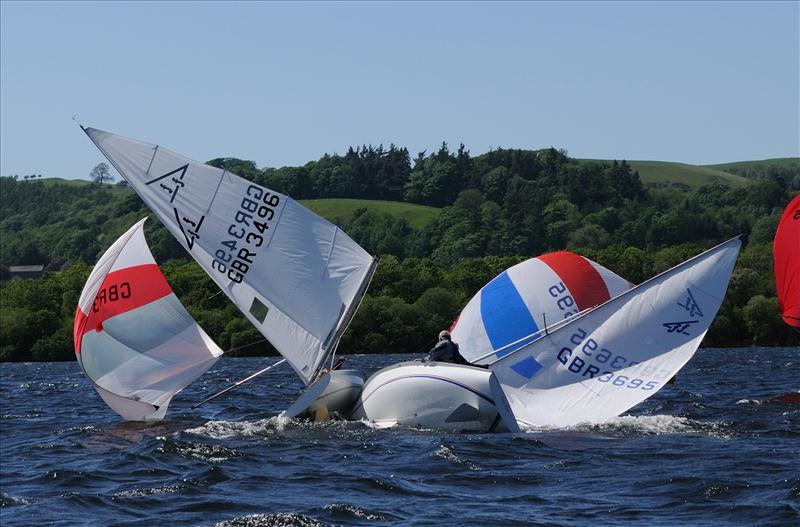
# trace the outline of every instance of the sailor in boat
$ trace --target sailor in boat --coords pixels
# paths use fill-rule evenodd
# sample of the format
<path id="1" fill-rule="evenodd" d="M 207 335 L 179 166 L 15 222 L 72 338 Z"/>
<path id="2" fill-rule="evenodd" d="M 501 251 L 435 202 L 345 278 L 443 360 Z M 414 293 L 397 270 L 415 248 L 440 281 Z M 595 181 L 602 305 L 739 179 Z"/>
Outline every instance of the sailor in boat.
<path id="1" fill-rule="evenodd" d="M 439 334 L 437 343 L 430 351 L 423 362 L 445 362 L 457 364 L 469 364 L 460 354 L 458 344 L 452 341 L 451 335 L 448 330 L 442 330 Z"/>

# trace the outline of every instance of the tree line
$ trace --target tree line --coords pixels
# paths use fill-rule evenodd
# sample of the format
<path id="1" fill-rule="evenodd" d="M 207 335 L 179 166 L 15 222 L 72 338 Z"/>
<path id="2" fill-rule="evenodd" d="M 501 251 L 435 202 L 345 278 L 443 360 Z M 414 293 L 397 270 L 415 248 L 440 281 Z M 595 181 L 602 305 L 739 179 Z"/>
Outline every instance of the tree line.
<path id="1" fill-rule="evenodd" d="M 499 149 L 474 157 L 462 145 L 454 153 L 444 144 L 435 153 L 420 153 L 412 160 L 405 148 L 365 146 L 349 150 L 345 155 L 327 155 L 304 166 L 260 169 L 251 161 L 220 157 L 209 162 L 297 199 L 338 197 L 395 200 L 441 207 L 436 219 L 417 229 L 402 219 L 367 207 L 356 210 L 341 226 L 368 251 L 382 257 L 371 288 L 340 347 L 346 353 L 421 352 L 428 347 L 439 329 L 449 326 L 462 306 L 481 286 L 508 266 L 545 252 L 566 249 L 585 255 L 636 284 L 732 236 L 745 235 L 745 245 L 738 262 L 724 303 L 703 344 L 708 346 L 795 345 L 799 339 L 780 321 L 772 269 L 772 239 L 782 209 L 800 189 L 800 168 L 758 171 L 748 186 L 736 189 L 715 183 L 692 191 L 667 186 L 646 187 L 626 162 L 581 163 L 553 148 L 536 151 Z M 55 360 L 72 358 L 72 320 L 80 291 L 93 264 L 102 252 L 148 210 L 130 189 L 98 183 L 81 186 L 0 177 L 0 360 Z M 262 339 L 155 218 L 146 224 L 146 237 L 170 284 L 195 318 L 223 349 L 237 348 L 230 355 L 274 353 Z M 10 265 L 45 264 L 45 274 L 39 279 L 8 278 Z"/>

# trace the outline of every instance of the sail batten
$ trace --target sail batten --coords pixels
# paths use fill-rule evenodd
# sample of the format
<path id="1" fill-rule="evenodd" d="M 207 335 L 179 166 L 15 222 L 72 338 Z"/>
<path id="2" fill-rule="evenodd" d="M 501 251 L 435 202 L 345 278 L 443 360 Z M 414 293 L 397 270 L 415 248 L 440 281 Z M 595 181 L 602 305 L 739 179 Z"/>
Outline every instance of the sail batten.
<path id="1" fill-rule="evenodd" d="M 173 235 L 251 322 L 287 360 L 306 384 L 313 380 L 322 362 L 341 335 L 337 329 L 351 305 L 358 303 L 362 284 L 368 279 L 372 257 L 336 226 L 306 209 L 289 197 L 218 168 L 194 161 L 165 148 L 86 127 L 88 136 Z"/>

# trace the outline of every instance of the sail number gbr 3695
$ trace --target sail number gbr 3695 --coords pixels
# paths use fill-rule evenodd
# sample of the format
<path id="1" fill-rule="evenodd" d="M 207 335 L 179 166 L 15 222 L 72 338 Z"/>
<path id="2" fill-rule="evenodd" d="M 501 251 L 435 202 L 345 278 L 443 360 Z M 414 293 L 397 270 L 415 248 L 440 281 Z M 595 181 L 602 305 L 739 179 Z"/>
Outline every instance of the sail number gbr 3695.
<path id="1" fill-rule="evenodd" d="M 280 202 L 280 197 L 258 186 L 249 185 L 239 207 L 234 214 L 233 222 L 228 226 L 227 233 L 231 238 L 221 242 L 221 247 L 214 252 L 212 267 L 235 283 L 241 283 L 254 262 L 257 253 L 256 249 L 260 248 L 269 237 L 268 229 L 270 229 L 275 217 L 275 212 Z"/>

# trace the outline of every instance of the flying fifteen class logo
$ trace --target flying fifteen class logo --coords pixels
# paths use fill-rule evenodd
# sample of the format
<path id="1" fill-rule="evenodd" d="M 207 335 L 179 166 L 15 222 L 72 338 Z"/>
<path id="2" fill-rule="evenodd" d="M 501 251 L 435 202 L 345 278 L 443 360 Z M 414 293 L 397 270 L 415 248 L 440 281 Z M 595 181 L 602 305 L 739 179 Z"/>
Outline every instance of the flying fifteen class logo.
<path id="1" fill-rule="evenodd" d="M 686 296 L 682 304 L 680 301 L 676 304 L 687 312 L 689 317 L 705 317 L 700 306 L 689 288 L 686 288 Z M 663 323 L 662 325 L 667 329 L 667 333 L 672 333 L 681 334 L 689 336 L 692 335 L 688 331 L 693 325 L 699 323 L 700 321 L 696 319 L 692 320 L 688 320 Z"/>
<path id="2" fill-rule="evenodd" d="M 146 186 L 156 183 L 159 183 L 159 187 L 170 196 L 169 202 L 173 203 L 180 189 L 182 189 L 186 184 L 183 180 L 189 165 L 188 163 L 161 176 L 146 182 Z"/>
<path id="3" fill-rule="evenodd" d="M 180 190 L 186 187 L 187 182 L 184 179 L 189 166 L 188 162 L 182 166 L 144 183 L 147 186 L 157 183 L 159 188 L 169 196 L 169 203 L 173 204 Z M 177 207 L 173 206 L 175 219 L 186 241 L 189 251 L 193 248 L 195 240 L 199 238 L 199 231 L 205 218 L 204 214 L 196 220 L 190 219 L 187 215 L 179 213 Z"/>
<path id="4" fill-rule="evenodd" d="M 693 317 L 698 316 L 702 317 L 704 316 L 698 304 L 690 290 L 687 287 L 687 297 L 683 304 L 679 302 L 677 305 L 684 308 L 685 310 L 689 312 L 689 316 Z"/>

